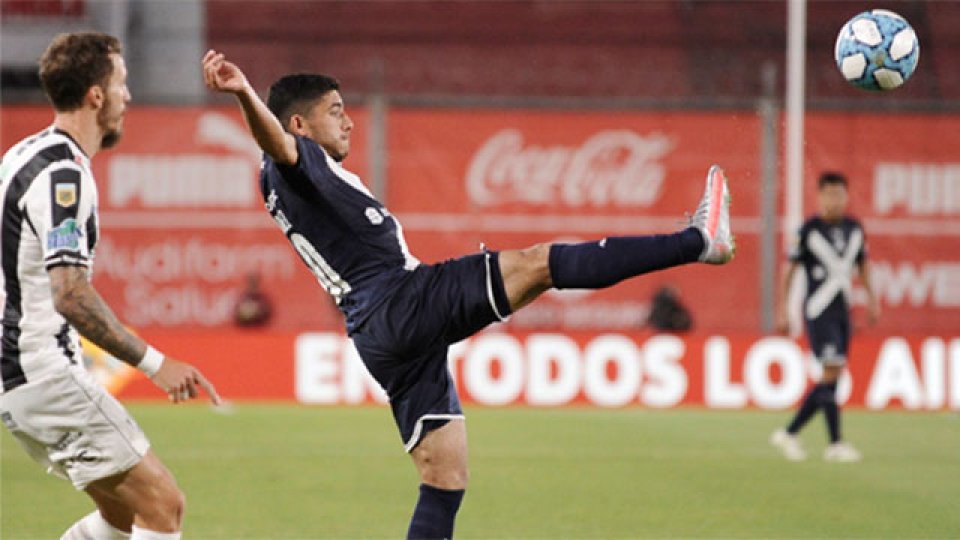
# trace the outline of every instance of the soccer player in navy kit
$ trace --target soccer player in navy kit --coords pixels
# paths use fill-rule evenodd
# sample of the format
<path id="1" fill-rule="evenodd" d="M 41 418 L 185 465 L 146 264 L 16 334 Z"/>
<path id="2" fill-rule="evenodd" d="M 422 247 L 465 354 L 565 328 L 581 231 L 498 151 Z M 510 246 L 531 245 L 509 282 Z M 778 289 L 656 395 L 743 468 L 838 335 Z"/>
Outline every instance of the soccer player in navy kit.
<path id="1" fill-rule="evenodd" d="M 848 198 L 846 177 L 839 173 L 827 172 L 821 175 L 818 182 L 820 214 L 809 218 L 801 228 L 781 284 L 778 320 L 778 328 L 782 333 L 788 330 L 787 304 L 786 300 L 793 275 L 803 265 L 807 281 L 807 289 L 803 312 L 810 346 L 815 357 L 822 364 L 823 374 L 819 382 L 810 390 L 786 429 L 777 430 L 771 437 L 771 443 L 780 449 L 789 460 L 798 461 L 805 459 L 806 453 L 795 435 L 820 408 L 824 410 L 830 441 L 823 458 L 829 461 L 852 462 L 861 460 L 861 454 L 850 444 L 842 440 L 840 428 L 840 410 L 836 400 L 837 382 L 846 364 L 851 331 L 849 298 L 855 268 L 868 297 L 868 313 L 871 325 L 879 318 L 879 304 L 870 283 L 865 234 L 859 221 L 845 214 Z"/>
<path id="2" fill-rule="evenodd" d="M 644 273 L 698 261 L 722 265 L 733 258 L 734 244 L 729 225 L 729 194 L 722 170 L 714 165 L 708 173 L 705 194 L 688 228 L 675 234 L 641 237 L 612 237 L 589 243 L 538 245 L 522 250 L 480 253 L 438 264 L 422 264 L 408 251 L 399 222 L 370 193 L 357 176 L 344 169 L 340 163 L 347 156 L 353 124 L 347 114 L 335 80 L 322 75 L 300 74 L 283 77 L 271 87 L 267 105 L 262 102 L 239 68 L 214 51 L 207 52 L 202 61 L 205 81 L 209 88 L 235 95 L 256 141 L 265 153 L 260 184 L 268 211 L 345 316 L 347 329 L 367 369 L 386 391 L 406 450 L 410 453 L 421 478 L 420 495 L 408 529 L 408 538 L 450 538 L 468 478 L 466 429 L 459 400 L 447 366 L 447 347 L 521 308 L 550 288 L 601 288 Z"/>

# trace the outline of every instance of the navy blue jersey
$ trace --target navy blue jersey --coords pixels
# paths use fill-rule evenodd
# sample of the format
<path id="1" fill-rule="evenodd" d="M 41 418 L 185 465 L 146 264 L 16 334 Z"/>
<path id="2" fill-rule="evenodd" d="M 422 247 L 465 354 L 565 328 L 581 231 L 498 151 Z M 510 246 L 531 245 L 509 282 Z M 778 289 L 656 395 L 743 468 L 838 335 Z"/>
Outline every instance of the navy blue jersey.
<path id="1" fill-rule="evenodd" d="M 292 166 L 278 164 L 265 154 L 261 174 L 261 189 L 267 209 L 323 287 L 334 299 L 346 318 L 347 330 L 352 334 L 366 319 L 420 263 L 410 255 L 399 223 L 380 202 L 375 199 L 357 176 L 346 170 L 311 139 L 297 136 L 298 162 Z"/>
<path id="2" fill-rule="evenodd" d="M 863 229 L 858 221 L 846 216 L 834 223 L 826 222 L 819 216 L 814 216 L 806 221 L 801 228 L 796 244 L 790 255 L 790 260 L 803 265 L 807 279 L 807 289 L 804 313 L 806 320 L 813 320 L 822 317 L 837 317 L 845 320 L 848 314 L 854 270 L 862 265 L 866 258 L 866 244 Z"/>

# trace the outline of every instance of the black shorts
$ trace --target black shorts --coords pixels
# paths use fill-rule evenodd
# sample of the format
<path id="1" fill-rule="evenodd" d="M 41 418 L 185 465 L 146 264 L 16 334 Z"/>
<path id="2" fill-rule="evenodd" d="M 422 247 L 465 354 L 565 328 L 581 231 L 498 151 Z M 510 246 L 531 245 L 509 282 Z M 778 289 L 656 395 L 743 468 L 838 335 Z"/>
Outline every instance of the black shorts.
<path id="1" fill-rule="evenodd" d="M 485 252 L 433 265 L 421 265 L 393 293 L 351 336 L 366 367 L 386 392 L 406 450 L 411 451 L 428 431 L 442 426 L 451 419 L 463 417 L 458 395 L 447 365 L 447 350 L 450 345 L 470 336 L 493 322 L 504 320 L 509 314 L 509 305 L 499 268 L 497 252 Z"/>
<path id="2" fill-rule="evenodd" d="M 829 366 L 842 366 L 846 364 L 848 354 L 850 331 L 849 318 L 844 316 L 822 316 L 815 319 L 806 321 L 808 341 L 815 357 L 821 364 Z"/>

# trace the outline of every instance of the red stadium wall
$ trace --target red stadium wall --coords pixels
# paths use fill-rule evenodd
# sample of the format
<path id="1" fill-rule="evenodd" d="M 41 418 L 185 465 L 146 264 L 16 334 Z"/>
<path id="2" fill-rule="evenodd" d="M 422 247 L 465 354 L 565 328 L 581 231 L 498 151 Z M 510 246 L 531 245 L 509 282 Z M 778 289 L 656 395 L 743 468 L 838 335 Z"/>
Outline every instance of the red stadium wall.
<path id="1" fill-rule="evenodd" d="M 306 71 L 329 72 L 338 77 L 346 91 L 411 96 L 528 96 L 664 99 L 749 100 L 764 94 L 763 65 L 779 66 L 777 88 L 784 88 L 787 7 L 785 2 L 740 0 L 734 9 L 728 2 L 633 1 L 567 1 L 431 2 L 404 0 L 353 2 L 284 2 L 280 8 L 274 0 L 245 0 L 240 10 L 234 0 L 205 0 L 207 27 L 206 42 L 244 67 L 250 80 L 265 85 L 283 73 Z M 935 100 L 960 95 L 960 77 L 955 67 L 960 12 L 953 2 L 929 1 L 895 2 L 895 10 L 912 23 L 923 46 L 922 72 L 894 95 L 868 95 L 851 87 L 838 74 L 832 58 L 837 29 L 855 13 L 874 6 L 860 2 L 807 2 L 807 94 L 810 99 L 838 98 L 861 103 L 868 100 L 885 109 L 890 101 Z"/>
<path id="2" fill-rule="evenodd" d="M 613 234 L 646 234 L 676 230 L 699 198 L 706 169 L 712 161 L 724 165 L 731 180 L 733 228 L 737 233 L 738 253 L 735 263 L 719 268 L 685 267 L 632 280 L 605 291 L 551 293 L 514 316 L 509 330 L 635 330 L 644 322 L 649 300 L 660 285 L 674 286 L 693 314 L 696 327 L 713 331 L 754 331 L 759 328 L 760 296 L 760 123 L 753 113 L 633 112 L 460 111 L 416 109 L 390 112 L 389 205 L 402 221 L 413 253 L 430 262 L 476 250 L 481 241 L 493 249 L 520 248 L 536 242 L 594 239 Z M 954 332 L 960 325 L 960 165 L 955 149 L 960 145 L 960 115 L 877 115 L 846 113 L 812 113 L 807 115 L 805 213 L 816 211 L 815 177 L 826 168 L 847 172 L 851 180 L 851 212 L 865 222 L 875 287 L 885 311 L 877 333 Z M 854 289 L 854 304 L 864 305 L 863 289 Z"/>
<path id="3" fill-rule="evenodd" d="M 745 279 L 758 283 L 759 182 L 754 171 L 759 163 L 759 123 L 755 114 L 658 112 L 581 112 L 400 110 L 390 113 L 389 203 L 393 212 L 401 218 L 412 253 L 431 262 L 478 250 L 482 242 L 492 249 L 522 248 L 538 242 L 595 240 L 605 236 L 670 232 L 682 227 L 684 213 L 693 211 L 702 193 L 704 176 L 712 160 L 723 164 L 731 178 L 736 178 L 734 228 L 738 233 L 739 258 L 734 266 L 710 269 L 708 281 L 703 268 L 688 267 L 625 282 L 609 290 L 552 292 L 511 319 L 510 330 L 553 329 L 639 329 L 645 322 L 649 299 L 660 285 L 674 286 L 694 314 L 696 326 L 713 329 L 755 329 L 759 327 L 759 289 L 755 287 L 714 287 L 716 282 Z M 734 317 L 719 305 L 740 307 Z"/>
<path id="4" fill-rule="evenodd" d="M 739 248 L 735 263 L 721 268 L 685 267 L 632 280 L 605 291 L 549 293 L 501 326 L 525 356 L 531 335 L 565 335 L 574 340 L 584 366 L 591 341 L 608 334 L 627 336 L 644 354 L 650 341 L 641 335 L 653 292 L 663 284 L 675 288 L 693 315 L 696 335 L 684 340 L 682 365 L 689 384 L 679 403 L 713 403 L 698 367 L 711 336 L 730 336 L 732 374 L 742 373 L 744 354 L 760 341 L 760 214 L 760 121 L 750 112 L 480 110 L 390 108 L 387 117 L 387 203 L 403 224 L 413 253 L 427 263 L 477 250 L 482 241 L 493 249 L 519 248 L 536 242 L 598 238 L 610 234 L 644 234 L 676 230 L 699 197 L 705 170 L 714 161 L 728 169 L 734 195 L 733 217 Z M 256 182 L 259 155 L 234 107 L 203 108 L 133 108 L 128 114 L 123 142 L 95 158 L 103 232 L 95 266 L 94 283 L 122 319 L 170 351 L 209 365 L 231 394 L 238 398 L 294 399 L 295 337 L 310 332 L 340 332 L 340 315 L 263 210 Z M 889 336 L 906 336 L 922 385 L 954 389 L 956 368 L 937 380 L 936 367 L 922 366 L 929 335 L 951 344 L 960 325 L 960 186 L 960 115 L 812 113 L 807 115 L 806 177 L 812 179 L 824 168 L 843 170 L 851 176 L 851 211 L 865 222 L 875 285 L 885 314 L 876 328 L 860 330 L 855 352 L 855 380 L 870 381 L 884 351 L 905 349 Z M 247 273 L 260 273 L 277 312 L 267 328 L 245 333 L 233 331 L 230 312 Z M 4 149 L 52 120 L 47 108 L 4 107 L 0 109 L 0 144 Z M 350 110 L 357 124 L 348 168 L 366 176 L 368 115 L 364 108 Z M 908 377 L 906 364 L 892 365 L 883 377 Z M 584 378 L 570 402 L 589 402 Z M 256 373 L 259 395 L 248 380 L 231 380 L 246 372 Z M 805 191 L 807 212 L 815 206 L 815 191 L 811 183 Z M 851 401 L 867 403 L 855 384 Z M 862 305 L 862 290 L 854 289 L 854 304 Z M 630 403 L 647 403 L 642 389 Z M 525 402 L 508 394 L 505 403 Z"/>
<path id="5" fill-rule="evenodd" d="M 102 236 L 97 248 L 94 279 L 97 288 L 124 322 L 138 328 L 222 328 L 231 325 L 233 306 L 248 273 L 258 273 L 278 309 L 270 324 L 277 328 L 337 328 L 341 316 L 264 210 L 258 180 L 261 153 L 248 133 L 236 108 L 138 108 L 127 113 L 123 139 L 116 149 L 102 152 L 92 162 L 98 185 Z M 3 149 L 53 121 L 46 108 L 3 108 L 2 143 Z M 365 174 L 365 129 L 358 129 L 354 141 L 357 173 Z M 364 110 L 352 111 L 358 125 L 366 123 Z"/>

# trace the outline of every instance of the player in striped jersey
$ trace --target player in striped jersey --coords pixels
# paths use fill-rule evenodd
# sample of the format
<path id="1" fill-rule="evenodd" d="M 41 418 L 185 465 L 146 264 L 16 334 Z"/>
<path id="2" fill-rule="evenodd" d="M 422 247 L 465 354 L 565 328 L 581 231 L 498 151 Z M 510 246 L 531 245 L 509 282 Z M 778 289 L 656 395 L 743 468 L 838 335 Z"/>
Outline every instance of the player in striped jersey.
<path id="1" fill-rule="evenodd" d="M 260 182 L 267 210 L 322 285 L 332 295 L 346 319 L 346 327 L 367 369 L 387 392 L 403 442 L 421 476 L 420 495 L 407 532 L 408 538 L 450 538 L 468 479 L 466 429 L 459 399 L 446 364 L 448 347 L 521 308 L 550 288 L 602 288 L 641 274 L 693 262 L 724 264 L 732 259 L 734 246 L 729 224 L 729 195 L 723 171 L 715 165 L 708 173 L 705 194 L 689 228 L 675 234 L 639 237 L 611 237 L 583 244 L 541 244 L 524 250 L 488 251 L 437 264 L 421 264 L 407 249 L 399 221 L 369 192 L 358 177 L 340 165 L 348 153 L 353 123 L 345 109 L 337 81 L 324 75 L 302 74 L 285 76 L 272 85 L 267 104 L 262 102 L 238 67 L 213 50 L 202 58 L 205 82 L 212 89 L 236 96 L 255 139 L 265 153 Z"/>
<path id="2" fill-rule="evenodd" d="M 98 235 L 97 190 L 89 160 L 100 150 L 115 145 L 121 134 L 125 108 L 131 97 L 126 84 L 127 73 L 118 39 L 98 32 L 57 35 L 40 59 L 40 80 L 55 110 L 53 125 L 10 148 L 0 163 L 0 199 L 3 205 L 0 238 L 0 299 L 3 303 L 0 405 L 0 418 L 24 449 L 50 472 L 66 478 L 92 498 L 98 509 L 74 524 L 62 535 L 62 540 L 147 539 L 179 539 L 184 499 L 172 476 L 150 448 L 148 440 L 126 409 L 86 372 L 81 356 L 80 335 L 119 359 L 144 371 L 175 403 L 195 397 L 202 386 L 216 403 L 220 402 L 213 387 L 196 368 L 162 354 L 125 329 L 89 282 Z"/>

